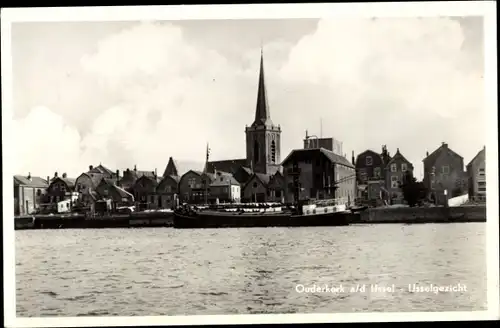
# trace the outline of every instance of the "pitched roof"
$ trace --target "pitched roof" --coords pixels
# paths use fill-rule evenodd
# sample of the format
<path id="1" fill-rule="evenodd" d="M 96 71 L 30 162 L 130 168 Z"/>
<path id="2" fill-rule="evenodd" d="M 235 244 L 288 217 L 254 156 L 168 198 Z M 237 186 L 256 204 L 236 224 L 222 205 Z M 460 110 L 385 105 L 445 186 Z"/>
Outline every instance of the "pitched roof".
<path id="1" fill-rule="evenodd" d="M 122 198 L 132 198 L 133 201 L 134 197 L 131 193 L 130 193 L 113 183 L 112 188 L 114 188 Z"/>
<path id="2" fill-rule="evenodd" d="M 91 171 L 90 171 L 86 173 L 82 173 L 76 180 L 77 180 L 82 176 L 87 176 L 91 181 L 94 187 L 96 187 L 105 176 L 109 176 L 107 174 L 101 173 L 95 173 Z"/>
<path id="3" fill-rule="evenodd" d="M 308 149 L 298 149 L 292 150 L 290 154 L 282 161 L 281 165 L 284 165 L 294 154 L 301 153 L 307 153 L 320 152 L 326 157 L 333 163 L 340 164 L 354 169 L 354 165 L 348 160 L 346 158 L 326 149 L 322 148 L 310 148 Z"/>
<path id="4" fill-rule="evenodd" d="M 171 157 L 169 157 L 169 160 L 167 165 L 163 174 L 163 177 L 170 176 L 179 176 L 178 165 L 178 163 Z"/>
<path id="5" fill-rule="evenodd" d="M 471 166 L 474 161 L 483 153 L 485 152 L 485 147 L 484 145 L 483 149 L 480 150 L 467 165 L 467 167 Z"/>
<path id="6" fill-rule="evenodd" d="M 46 179 L 45 179 L 38 177 L 28 175 L 28 176 L 15 175 L 14 178 L 14 184 L 18 185 L 22 185 L 26 186 L 33 187 L 47 188 L 49 184 Z"/>
<path id="7" fill-rule="evenodd" d="M 74 189 L 75 185 L 76 179 L 72 178 L 66 178 L 68 177 L 63 178 L 61 177 L 57 177 L 52 180 L 51 184 L 57 182 L 59 180 L 64 182 L 69 189 Z"/>
<path id="8" fill-rule="evenodd" d="M 236 185 L 240 185 L 239 183 L 230 173 L 218 171 L 216 174 L 211 174 L 211 178 L 212 182 L 211 181 L 210 186 L 219 186 Z"/>
<path id="9" fill-rule="evenodd" d="M 251 126 L 259 126 L 263 125 L 272 127 L 273 123 L 270 116 L 270 111 L 268 102 L 267 93 L 265 82 L 264 70 L 263 55 L 262 48 L 261 50 L 260 67 L 259 76 L 257 98 L 257 102 L 256 106 L 255 119 Z"/>
<path id="10" fill-rule="evenodd" d="M 207 164 L 207 172 L 209 173 L 213 173 L 216 171 L 221 171 L 228 172 L 234 174 L 241 166 L 245 166 L 247 163 L 246 159 L 231 159 L 229 160 L 213 161 L 209 161 Z"/>
<path id="11" fill-rule="evenodd" d="M 111 176 L 116 175 L 116 173 L 101 164 L 97 165 L 99 166 L 94 167 L 86 173 L 99 173 Z"/>
<path id="12" fill-rule="evenodd" d="M 456 156 L 460 158 L 464 158 L 455 152 L 450 148 L 449 148 L 448 144 L 443 142 L 440 147 L 439 147 L 430 154 L 423 159 L 423 162 L 427 164 L 431 164 L 434 163 L 437 158 L 442 152 L 443 151 L 448 151 L 454 156 Z"/>
<path id="13" fill-rule="evenodd" d="M 391 159 L 387 164 L 387 166 L 397 159 L 399 158 L 413 166 L 413 164 L 409 161 L 400 153 L 399 148 L 397 148 L 397 150 L 393 157 Z"/>

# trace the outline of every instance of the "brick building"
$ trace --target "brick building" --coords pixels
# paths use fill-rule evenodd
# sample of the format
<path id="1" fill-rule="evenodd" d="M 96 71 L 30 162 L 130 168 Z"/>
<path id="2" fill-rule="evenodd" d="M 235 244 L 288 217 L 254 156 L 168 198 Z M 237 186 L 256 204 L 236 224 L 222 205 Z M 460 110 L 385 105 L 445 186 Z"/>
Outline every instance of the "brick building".
<path id="1" fill-rule="evenodd" d="M 414 165 L 404 157 L 397 147 L 397 151 L 387 164 L 384 170 L 385 180 L 385 185 L 386 189 L 389 193 L 389 199 L 391 204 L 400 204 L 404 203 L 402 191 L 400 187 L 401 183 L 403 183 L 406 172 L 411 172 L 413 177 Z"/>
<path id="2" fill-rule="evenodd" d="M 344 157 L 322 148 L 317 149 L 303 149 L 293 150 L 282 163 L 286 188 L 285 202 L 295 202 L 293 179 L 294 164 L 296 164 L 299 170 L 300 200 L 305 199 L 343 199 L 346 203 L 354 201 L 356 184 L 355 181 L 356 176 L 354 165 Z"/>
<path id="3" fill-rule="evenodd" d="M 485 147 L 483 147 L 469 163 L 466 168 L 467 172 L 468 180 L 468 192 L 470 200 L 475 198 L 485 200 L 486 194 L 486 176 Z"/>
<path id="4" fill-rule="evenodd" d="M 468 178 L 464 169 L 464 164 L 463 157 L 451 149 L 444 141 L 442 145 L 430 154 L 427 152 L 426 156 L 423 161 L 424 167 L 424 177 L 423 181 L 425 186 L 429 189 L 433 199 L 439 204 L 443 204 L 451 197 L 458 196 L 468 191 L 467 182 Z"/>

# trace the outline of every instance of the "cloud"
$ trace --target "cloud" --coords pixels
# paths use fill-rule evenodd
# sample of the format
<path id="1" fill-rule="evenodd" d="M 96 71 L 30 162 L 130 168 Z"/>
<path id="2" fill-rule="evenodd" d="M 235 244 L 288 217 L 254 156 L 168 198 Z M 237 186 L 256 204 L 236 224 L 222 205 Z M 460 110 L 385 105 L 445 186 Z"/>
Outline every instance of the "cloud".
<path id="1" fill-rule="evenodd" d="M 186 37 L 180 24 L 140 23 L 104 37 L 76 61 L 66 58 L 64 68 L 51 67 L 59 77 L 58 88 L 48 86 L 30 95 L 32 105 L 53 104 L 54 108 L 35 107 L 26 117 L 16 120 L 18 168 L 22 172 L 36 169 L 40 175 L 51 174 L 56 170 L 76 176 L 90 165 L 100 162 L 112 168 L 125 169 L 136 164 L 139 169 L 163 171 L 170 156 L 189 163 L 204 161 L 206 142 L 210 143 L 213 159 L 240 158 L 246 156 L 244 126 L 252 123 L 256 102 L 259 56 L 260 48 L 242 51 L 239 57 L 225 57 L 216 48 Z M 444 18 L 406 19 L 387 19 L 371 20 L 321 20 L 315 31 L 303 37 L 296 43 L 275 38 L 264 45 L 266 81 L 273 122 L 282 125 L 282 158 L 292 149 L 301 147 L 305 131 L 319 135 L 321 118 L 323 136 L 332 136 L 344 142 L 344 153 L 360 152 L 368 148 L 378 150 L 385 143 L 393 153 L 398 146 L 405 156 L 419 169 L 426 150 L 431 151 L 445 141 L 465 158 L 471 158 L 484 144 L 484 122 L 482 70 L 473 64 L 478 57 L 471 46 L 464 49 L 464 31 L 458 21 Z M 40 60 L 36 67 L 26 68 L 36 79 L 42 73 Z M 57 93 L 65 101 L 53 102 L 49 93 Z M 70 68 L 72 79 L 68 79 L 66 74 Z"/>
<path id="2" fill-rule="evenodd" d="M 482 133 L 484 112 L 482 101 L 483 97 L 483 82 L 480 69 L 470 71 L 470 61 L 478 56 L 463 50 L 464 33 L 458 21 L 444 18 L 404 19 L 390 19 L 322 20 L 314 33 L 306 36 L 290 51 L 288 63 L 281 70 L 282 79 L 299 84 L 318 85 L 325 90 L 321 100 L 314 99 L 302 123 L 317 126 L 317 117 L 322 116 L 329 126 L 328 132 L 333 133 L 359 152 L 370 147 L 377 151 L 383 143 L 394 150 L 399 146 L 407 157 L 419 167 L 426 150 L 438 147 L 441 141 L 448 141 L 458 152 L 470 157 L 480 148 L 485 139 Z M 464 132 L 469 129 L 477 133 L 464 137 Z M 473 140 L 463 148 L 463 142 L 468 138 Z M 296 94 L 293 98 L 303 97 L 303 94 Z M 296 103 L 290 98 L 289 104 Z"/>

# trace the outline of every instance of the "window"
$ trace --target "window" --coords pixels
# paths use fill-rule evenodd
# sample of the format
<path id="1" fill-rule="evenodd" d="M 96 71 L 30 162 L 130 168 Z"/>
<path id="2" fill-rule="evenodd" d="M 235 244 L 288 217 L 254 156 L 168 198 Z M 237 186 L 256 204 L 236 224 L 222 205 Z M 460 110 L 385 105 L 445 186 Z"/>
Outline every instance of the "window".
<path id="1" fill-rule="evenodd" d="M 189 188 L 193 189 L 194 187 L 195 189 L 196 179 L 197 178 L 189 178 L 188 180 L 188 184 Z"/>
<path id="2" fill-rule="evenodd" d="M 450 169 L 449 166 L 445 165 L 447 166 L 442 166 L 442 173 L 445 174 L 449 174 Z"/>
<path id="3" fill-rule="evenodd" d="M 399 188 L 399 180 L 398 176 L 391 176 L 391 188 Z"/>
<path id="4" fill-rule="evenodd" d="M 271 145 L 271 163 L 275 163 L 276 161 L 276 145 L 274 140 L 272 140 Z"/>
<path id="5" fill-rule="evenodd" d="M 165 188 L 165 191 L 168 193 L 170 193 L 172 189 L 173 188 L 169 185 L 168 184 Z"/>
<path id="6" fill-rule="evenodd" d="M 375 169 L 374 167 L 374 177 L 378 178 L 381 177 L 381 169 L 380 167 L 376 167 Z"/>
<path id="7" fill-rule="evenodd" d="M 485 175 L 485 168 L 479 168 L 479 175 L 480 177 L 484 177 Z"/>
<path id="8" fill-rule="evenodd" d="M 391 164 L 390 168 L 391 170 L 391 172 L 397 172 L 397 165 L 398 164 L 395 163 Z"/>
<path id="9" fill-rule="evenodd" d="M 361 181 L 366 181 L 367 179 L 367 173 L 365 169 L 360 169 L 359 172 L 359 176 Z"/>
<path id="10" fill-rule="evenodd" d="M 60 188 L 61 192 L 65 192 L 66 190 L 65 186 L 63 185 L 61 185 Z"/>
<path id="11" fill-rule="evenodd" d="M 373 164 L 373 160 L 372 156 L 367 156 L 365 160 L 366 160 L 366 164 L 367 166 L 371 166 Z"/>
<path id="12" fill-rule="evenodd" d="M 401 168 L 403 172 L 407 171 L 408 167 L 407 169 L 407 164 L 406 163 L 402 163 L 401 166 Z"/>
<path id="13" fill-rule="evenodd" d="M 281 191 L 280 190 L 276 190 L 275 193 L 275 197 L 281 197 Z"/>
<path id="14" fill-rule="evenodd" d="M 253 147 L 253 151 L 254 159 L 253 157 L 254 163 L 254 164 L 258 164 L 259 162 L 260 157 L 259 152 L 259 144 L 257 140 L 255 140 L 254 143 Z"/>

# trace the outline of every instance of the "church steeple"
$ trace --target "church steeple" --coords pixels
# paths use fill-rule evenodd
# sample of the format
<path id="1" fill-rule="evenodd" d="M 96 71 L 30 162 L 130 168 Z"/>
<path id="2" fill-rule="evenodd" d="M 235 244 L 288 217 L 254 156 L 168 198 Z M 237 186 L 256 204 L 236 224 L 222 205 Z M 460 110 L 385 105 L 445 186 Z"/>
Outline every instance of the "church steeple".
<path id="1" fill-rule="evenodd" d="M 263 125 L 268 126 L 272 126 L 273 124 L 270 117 L 270 113 L 268 101 L 267 96 L 267 92 L 265 84 L 264 66 L 263 57 L 263 50 L 261 46 L 260 70 L 259 75 L 258 89 L 256 109 L 255 115 L 255 119 L 252 126 L 261 126 Z"/>

